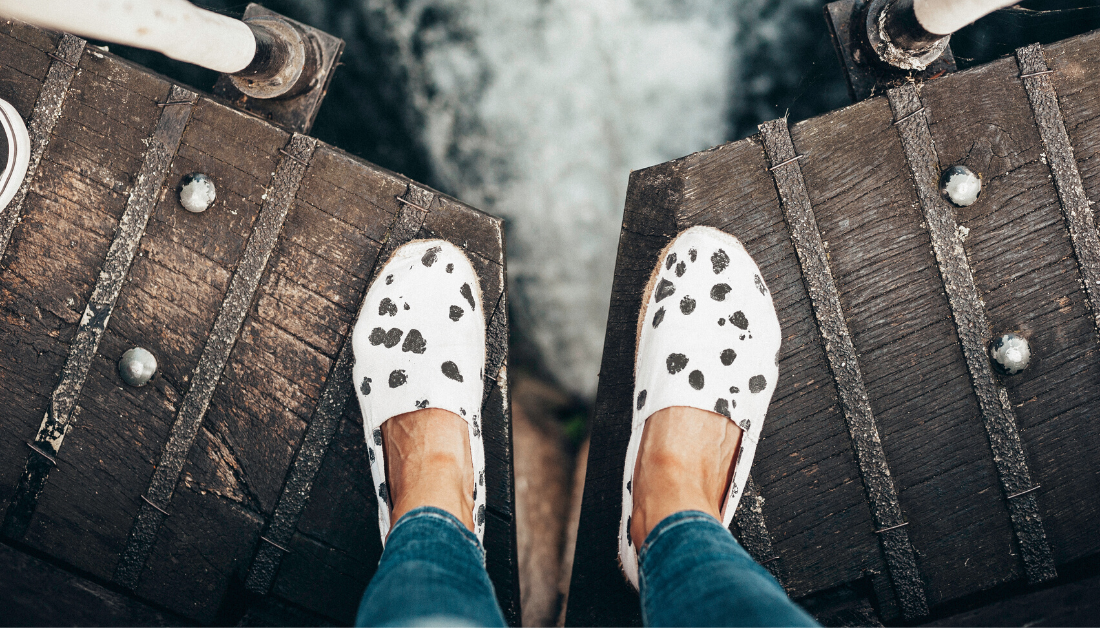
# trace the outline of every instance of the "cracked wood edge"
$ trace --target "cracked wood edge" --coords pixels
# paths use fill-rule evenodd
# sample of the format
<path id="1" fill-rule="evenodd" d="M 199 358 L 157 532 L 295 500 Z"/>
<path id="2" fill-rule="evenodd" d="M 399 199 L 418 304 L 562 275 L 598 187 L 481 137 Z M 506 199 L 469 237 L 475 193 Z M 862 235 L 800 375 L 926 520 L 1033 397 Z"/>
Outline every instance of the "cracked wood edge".
<path id="1" fill-rule="evenodd" d="M 735 513 L 734 522 L 738 532 L 736 536 L 739 542 L 754 560 L 770 572 L 782 586 L 785 582 L 786 571 L 782 568 L 782 558 L 774 551 L 772 538 L 763 515 L 763 499 L 759 494 L 751 474 L 747 481 L 741 501 Z"/>
<path id="2" fill-rule="evenodd" d="M 1100 333 L 1100 239 L 1097 235 L 1094 217 L 1087 198 L 1058 101 L 1058 96 L 1040 45 L 1034 44 L 1016 50 L 1018 66 L 1045 151 L 1077 261 L 1091 306 L 1096 327 Z"/>
<path id="3" fill-rule="evenodd" d="M 2 260 L 13 231 L 21 216 L 22 206 L 40 162 L 50 141 L 52 131 L 59 118 L 71 83 L 83 53 L 86 41 L 65 33 L 58 44 L 47 72 L 46 77 L 27 126 L 31 142 L 31 147 L 27 171 L 17 192 L 5 208 L 0 208 L 0 262 Z"/>
<path id="4" fill-rule="evenodd" d="M 760 125 L 761 134 L 786 219 L 825 347 L 826 357 L 833 376 L 861 476 L 892 584 L 904 617 L 909 620 L 925 616 L 929 613 L 926 592 L 916 563 L 914 548 L 904 527 L 905 521 L 883 448 L 856 354 L 811 205 L 799 163 L 785 119 L 779 119 Z"/>
<path id="5" fill-rule="evenodd" d="M 936 260 L 947 295 L 973 388 L 978 401 L 1011 520 L 1029 582 L 1036 583 L 1055 578 L 1057 574 L 1034 492 L 1027 492 L 1034 487 L 1018 431 L 1016 417 L 1006 391 L 995 379 L 986 353 L 986 339 L 989 334 L 989 325 L 963 246 L 958 237 L 954 209 L 938 194 L 939 160 L 928 126 L 928 120 L 916 86 L 908 84 L 887 91 L 898 132 L 930 235 Z"/>
<path id="6" fill-rule="evenodd" d="M 310 422 L 302 444 L 295 456 L 273 512 L 260 536 L 268 543 L 260 543 L 255 551 L 245 584 L 248 590 L 265 596 L 273 585 L 284 555 L 307 503 L 314 479 L 321 467 L 352 391 L 351 374 L 354 358 L 350 332 L 345 339 Z M 401 208 L 384 240 L 385 244 L 377 257 L 364 290 L 364 297 L 376 274 L 397 248 L 416 237 L 427 214 L 422 208 L 430 208 L 435 198 L 434 194 L 411 183 L 402 198 Z"/>
<path id="7" fill-rule="evenodd" d="M 273 176 L 269 195 L 263 206 L 247 245 L 193 374 L 191 386 L 183 400 L 131 530 L 114 575 L 116 583 L 131 590 L 135 588 L 166 514 L 182 469 L 238 336 L 264 271 L 276 244 L 289 209 L 296 195 L 305 171 L 315 151 L 317 140 L 304 135 L 294 134 L 289 141 Z"/>
<path id="8" fill-rule="evenodd" d="M 165 179 L 172 158 L 176 153 L 189 120 L 196 94 L 179 86 L 173 86 L 167 100 L 174 105 L 163 107 L 150 139 L 148 148 L 93 291 L 69 348 L 69 353 L 43 420 L 31 446 L 26 465 L 5 517 L 3 528 L 4 535 L 15 539 L 23 538 L 48 477 L 49 471 L 71 425 L 76 404 L 126 278 Z"/>

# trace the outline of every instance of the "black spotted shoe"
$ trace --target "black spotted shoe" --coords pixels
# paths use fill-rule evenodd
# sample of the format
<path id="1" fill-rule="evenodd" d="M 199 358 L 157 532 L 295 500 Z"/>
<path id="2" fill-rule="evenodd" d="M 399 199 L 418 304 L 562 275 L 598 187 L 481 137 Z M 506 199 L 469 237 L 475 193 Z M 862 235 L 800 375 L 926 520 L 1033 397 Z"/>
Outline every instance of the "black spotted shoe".
<path id="1" fill-rule="evenodd" d="M 728 527 L 745 486 L 765 416 L 778 376 L 777 358 L 782 336 L 771 296 L 757 266 L 738 239 L 712 227 L 694 227 L 681 233 L 664 249 L 647 287 L 638 323 L 632 427 L 622 484 L 622 509 L 619 536 L 619 556 L 624 575 L 638 588 L 638 555 L 630 537 L 630 518 L 633 508 L 631 484 L 646 420 L 658 410 L 678 406 L 702 409 L 726 416 L 743 430 L 740 448 L 734 459 L 732 480 L 721 511 L 724 525 Z"/>
<path id="2" fill-rule="evenodd" d="M 386 481 L 381 425 L 390 418 L 420 409 L 437 408 L 452 412 L 467 421 L 475 477 L 473 516 L 477 538 L 483 539 L 485 520 L 485 460 L 480 417 L 485 359 L 486 322 L 477 275 L 462 250 L 443 240 L 416 240 L 399 247 L 378 274 L 369 289 L 352 335 L 354 355 L 353 380 L 361 407 L 372 476 L 378 498 L 379 527 L 384 544 L 390 528 L 392 503 Z"/>

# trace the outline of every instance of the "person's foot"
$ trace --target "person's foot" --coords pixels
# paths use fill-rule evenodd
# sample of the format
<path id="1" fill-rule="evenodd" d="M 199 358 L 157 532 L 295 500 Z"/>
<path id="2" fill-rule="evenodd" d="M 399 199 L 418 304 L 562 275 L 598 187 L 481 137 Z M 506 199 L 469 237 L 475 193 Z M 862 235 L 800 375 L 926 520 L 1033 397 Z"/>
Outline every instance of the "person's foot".
<path id="1" fill-rule="evenodd" d="M 435 506 L 454 515 L 482 539 L 485 519 L 484 458 L 480 416 L 485 358 L 485 319 L 477 275 L 462 250 L 443 240 L 419 240 L 400 246 L 378 273 L 365 298 L 352 335 L 354 355 L 353 379 L 363 415 L 369 461 L 378 499 L 379 526 L 383 542 L 396 518 L 420 506 Z"/>
<path id="2" fill-rule="evenodd" d="M 778 375 L 777 357 L 782 336 L 769 292 L 756 265 L 737 239 L 714 228 L 694 227 L 678 235 L 663 252 L 647 286 L 639 316 L 631 435 L 624 467 L 619 553 L 624 574 L 637 587 L 637 552 L 652 529 L 670 514 L 690 510 L 709 513 L 728 527 L 746 483 L 755 448 Z"/>
<path id="3" fill-rule="evenodd" d="M 705 512 L 720 520 L 723 500 L 727 493 L 732 475 L 732 463 L 741 441 L 742 430 L 725 416 L 693 408 L 677 406 L 663 409 L 650 416 L 645 424 L 632 484 L 633 506 L 629 533 L 635 548 L 640 548 L 651 530 L 663 519 L 677 512 L 692 510 Z"/>

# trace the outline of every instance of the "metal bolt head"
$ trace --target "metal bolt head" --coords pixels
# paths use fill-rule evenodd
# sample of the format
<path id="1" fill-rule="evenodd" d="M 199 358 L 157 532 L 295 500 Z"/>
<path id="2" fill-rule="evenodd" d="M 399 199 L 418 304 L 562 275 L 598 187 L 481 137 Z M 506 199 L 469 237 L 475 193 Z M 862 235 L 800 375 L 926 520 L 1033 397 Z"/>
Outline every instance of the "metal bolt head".
<path id="1" fill-rule="evenodd" d="M 119 361 L 118 368 L 120 376 L 127 385 L 137 387 L 143 386 L 151 380 L 157 369 L 157 362 L 152 353 L 142 347 L 134 347 L 125 352 Z"/>
<path id="2" fill-rule="evenodd" d="M 180 202 L 187 211 L 194 213 L 200 213 L 206 210 L 214 203 L 216 196 L 216 189 L 214 183 L 207 175 L 200 173 L 193 173 L 185 176 L 182 180 L 179 195 Z"/>
<path id="3" fill-rule="evenodd" d="M 1022 336 L 1009 332 L 994 340 L 990 348 L 991 357 L 994 365 L 1002 374 L 1013 375 L 1019 373 L 1028 367 L 1031 355 L 1028 341 Z"/>
<path id="4" fill-rule="evenodd" d="M 973 204 L 977 199 L 981 191 L 982 184 L 980 176 L 966 166 L 957 165 L 947 168 L 942 174 L 939 187 L 941 195 L 956 206 L 964 207 Z"/>

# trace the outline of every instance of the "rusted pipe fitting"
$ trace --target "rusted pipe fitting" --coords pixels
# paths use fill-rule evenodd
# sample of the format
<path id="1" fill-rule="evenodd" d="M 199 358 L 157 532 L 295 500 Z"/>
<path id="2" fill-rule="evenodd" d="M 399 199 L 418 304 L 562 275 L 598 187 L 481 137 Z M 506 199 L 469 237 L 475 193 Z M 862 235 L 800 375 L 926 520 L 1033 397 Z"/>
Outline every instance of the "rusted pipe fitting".
<path id="1" fill-rule="evenodd" d="M 904 70 L 922 71 L 941 56 L 948 45 L 950 35 L 940 35 L 932 33 L 925 29 L 918 20 L 914 10 L 914 0 L 872 0 L 867 6 L 865 21 L 866 34 L 868 42 L 879 58 L 885 63 Z"/>
<path id="2" fill-rule="evenodd" d="M 245 24 L 252 30 L 256 40 L 256 52 L 251 63 L 244 69 L 229 76 L 235 88 L 247 96 L 262 99 L 289 98 L 306 91 L 314 86 L 318 79 L 318 72 L 321 65 L 321 53 L 319 44 L 314 37 L 288 21 L 273 16 L 259 16 L 244 19 Z"/>

